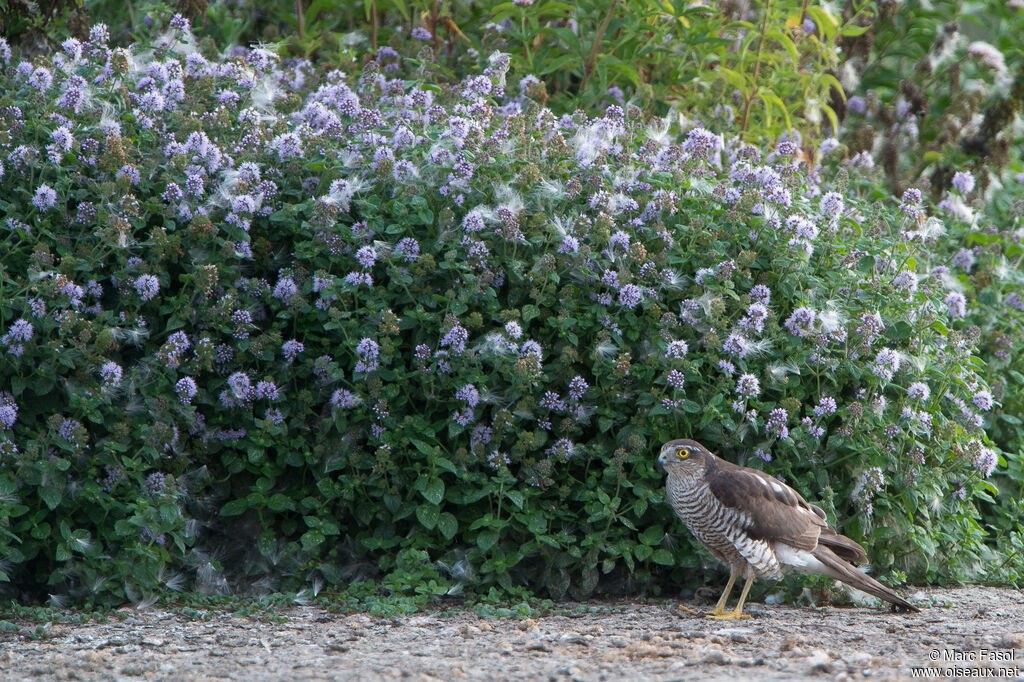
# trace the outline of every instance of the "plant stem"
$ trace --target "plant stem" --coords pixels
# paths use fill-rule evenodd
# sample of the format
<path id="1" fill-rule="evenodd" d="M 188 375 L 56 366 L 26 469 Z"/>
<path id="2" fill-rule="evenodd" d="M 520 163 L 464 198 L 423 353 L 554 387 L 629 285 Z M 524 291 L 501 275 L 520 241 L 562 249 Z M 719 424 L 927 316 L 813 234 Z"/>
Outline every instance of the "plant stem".
<path id="1" fill-rule="evenodd" d="M 584 75 L 579 89 L 578 94 L 582 94 L 585 89 L 594 66 L 599 48 L 619 0 L 613 0 L 598 30 L 591 48 L 589 56 L 584 66 Z"/>
<path id="2" fill-rule="evenodd" d="M 762 52 L 765 40 L 766 30 L 772 2 L 769 0 L 766 5 L 760 33 L 760 38 L 756 55 L 754 71 L 752 79 L 753 85 L 753 89 L 747 98 L 742 121 L 741 134 L 746 132 L 749 120 L 749 113 L 756 93 L 758 89 L 757 81 L 759 76 Z"/>
<path id="3" fill-rule="evenodd" d="M 376 9 L 376 4 L 375 0 L 371 0 L 370 4 L 370 8 L 372 24 L 372 49 L 376 52 L 378 48 L 378 19 Z"/>
<path id="4" fill-rule="evenodd" d="M 304 18 L 302 0 L 295 0 L 295 4 L 299 41 L 304 40 Z"/>

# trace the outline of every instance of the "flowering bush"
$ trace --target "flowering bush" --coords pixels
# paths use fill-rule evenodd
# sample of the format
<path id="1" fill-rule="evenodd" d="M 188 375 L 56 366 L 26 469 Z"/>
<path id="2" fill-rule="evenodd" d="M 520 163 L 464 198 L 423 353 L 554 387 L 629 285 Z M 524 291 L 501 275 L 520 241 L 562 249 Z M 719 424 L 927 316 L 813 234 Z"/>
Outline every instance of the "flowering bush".
<path id="1" fill-rule="evenodd" d="M 961 304 L 923 264 L 938 232 L 910 192 L 900 207 L 848 189 L 845 171 L 829 182 L 799 167 L 791 142 L 766 151 L 613 106 L 600 117 L 556 116 L 524 96 L 505 93 L 507 59 L 497 53 L 486 70 L 451 87 L 388 78 L 387 63 L 369 62 L 361 73 L 317 72 L 305 61 L 283 63 L 260 47 L 219 62 L 195 52 L 187 22 L 177 18 L 155 46 L 109 50 L 100 25 L 87 45 L 70 38 L 51 60 L 20 61 L 0 42 L 0 180 L 4 257 L 0 306 L 0 520 L 0 581 L 19 592 L 116 601 L 163 589 L 268 590 L 324 580 L 333 585 L 384 574 L 387 589 L 401 590 L 423 556 L 434 562 L 417 594 L 524 584 L 557 597 L 681 580 L 699 558 L 665 502 L 653 452 L 669 437 L 693 436 L 729 459 L 764 466 L 818 500 L 853 536 L 866 539 L 879 568 L 896 568 L 918 579 L 965 575 L 982 549 L 975 504 L 997 459 L 980 427 L 991 403 L 972 354 L 978 337 L 965 328 Z"/>

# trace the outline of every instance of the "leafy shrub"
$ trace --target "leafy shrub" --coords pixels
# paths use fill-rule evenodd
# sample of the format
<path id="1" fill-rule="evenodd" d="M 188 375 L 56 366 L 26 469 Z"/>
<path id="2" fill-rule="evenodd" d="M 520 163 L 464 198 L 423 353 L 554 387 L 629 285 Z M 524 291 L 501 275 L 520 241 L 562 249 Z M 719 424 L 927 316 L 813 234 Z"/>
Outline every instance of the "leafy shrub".
<path id="1" fill-rule="evenodd" d="M 845 170 L 829 182 L 800 170 L 791 142 L 767 151 L 612 106 L 599 118 L 554 115 L 522 94 L 504 93 L 508 57 L 494 55 L 487 70 L 450 88 L 390 78 L 387 52 L 358 74 L 315 71 L 303 60 L 282 64 L 263 48 L 211 63 L 195 51 L 186 21 L 176 18 L 159 45 L 110 50 L 97 26 L 88 46 L 69 39 L 53 59 L 22 63 L 1 48 L 3 265 L 0 328 L 4 392 L 0 396 L 0 576 L 14 596 L 50 593 L 113 602 L 163 589 L 263 591 L 323 580 L 332 585 L 383 575 L 386 590 L 425 597 L 460 588 L 527 587 L 555 597 L 678 583 L 700 559 L 664 501 L 653 452 L 668 437 L 693 436 L 730 459 L 761 464 L 824 503 L 850 534 L 867 540 L 879 568 L 896 568 L 919 580 L 970 575 L 983 548 L 974 500 L 993 491 L 986 479 L 996 458 L 979 426 L 977 394 L 985 389 L 958 301 L 922 269 L 935 233 L 914 202 L 881 204 L 848 189 Z"/>

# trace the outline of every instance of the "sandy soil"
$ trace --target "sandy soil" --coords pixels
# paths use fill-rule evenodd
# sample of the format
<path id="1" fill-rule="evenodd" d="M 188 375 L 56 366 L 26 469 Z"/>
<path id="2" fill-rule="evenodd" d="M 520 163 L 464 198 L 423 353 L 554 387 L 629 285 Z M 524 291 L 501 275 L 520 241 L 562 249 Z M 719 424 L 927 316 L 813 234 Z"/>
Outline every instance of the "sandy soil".
<path id="1" fill-rule="evenodd" d="M 876 609 L 750 604 L 750 620 L 723 622 L 676 614 L 665 604 L 626 602 L 557 605 L 559 614 L 524 620 L 483 618 L 463 609 L 382 620 L 365 615 L 332 614 L 318 608 L 298 607 L 276 612 L 285 622 L 237 617 L 220 611 L 203 614 L 210 620 L 189 619 L 182 610 L 128 610 L 104 623 L 81 625 L 52 624 L 40 640 L 29 636 L 39 624 L 22 622 L 23 631 L 0 632 L 0 678 L 7 680 L 279 680 L 675 680 L 912 679 L 918 667 L 936 666 L 939 678 L 1024 678 L 1024 593 L 1009 589 L 962 587 L 924 589 L 910 597 L 923 608 L 920 614 L 896 614 Z"/>

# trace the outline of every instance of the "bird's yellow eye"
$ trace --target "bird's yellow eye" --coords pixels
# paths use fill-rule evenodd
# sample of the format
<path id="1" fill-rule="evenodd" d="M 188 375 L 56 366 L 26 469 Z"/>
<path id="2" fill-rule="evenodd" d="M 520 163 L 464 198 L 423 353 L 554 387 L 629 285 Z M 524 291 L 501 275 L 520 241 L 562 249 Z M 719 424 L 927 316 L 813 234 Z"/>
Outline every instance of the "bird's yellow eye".
<path id="1" fill-rule="evenodd" d="M 690 453 L 688 448 L 683 447 L 677 450 L 677 454 L 679 458 L 684 459 L 688 457 Z"/>

